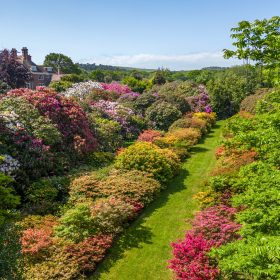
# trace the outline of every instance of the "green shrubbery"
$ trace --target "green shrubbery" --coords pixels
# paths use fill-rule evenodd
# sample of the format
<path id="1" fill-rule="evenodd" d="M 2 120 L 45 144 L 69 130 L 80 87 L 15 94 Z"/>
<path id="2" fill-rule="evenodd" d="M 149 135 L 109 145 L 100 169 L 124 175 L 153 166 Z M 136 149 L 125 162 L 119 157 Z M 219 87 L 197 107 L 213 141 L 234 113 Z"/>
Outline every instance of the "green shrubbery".
<path id="1" fill-rule="evenodd" d="M 147 109 L 146 113 L 146 117 L 151 123 L 154 128 L 161 130 L 167 130 L 172 123 L 181 117 L 181 113 L 179 109 L 175 106 L 171 104 L 164 101 L 157 101 Z"/>
<path id="2" fill-rule="evenodd" d="M 218 161 L 222 160 L 223 169 L 219 169 L 218 175 L 211 180 L 210 185 L 210 203 L 225 202 L 229 203 L 240 210 L 236 215 L 236 221 L 242 225 L 240 231 L 241 239 L 212 250 L 211 256 L 217 260 L 222 278 L 231 279 L 277 279 L 280 272 L 278 257 L 279 257 L 279 227 L 280 223 L 279 212 L 280 175 L 279 170 L 279 134 L 279 95 L 278 90 L 265 95 L 257 105 L 256 116 L 242 113 L 233 117 L 228 121 L 225 132 L 226 138 L 221 149 L 217 151 Z M 225 165 L 225 159 L 230 160 L 231 166 Z M 226 167 L 228 175 L 223 175 Z"/>

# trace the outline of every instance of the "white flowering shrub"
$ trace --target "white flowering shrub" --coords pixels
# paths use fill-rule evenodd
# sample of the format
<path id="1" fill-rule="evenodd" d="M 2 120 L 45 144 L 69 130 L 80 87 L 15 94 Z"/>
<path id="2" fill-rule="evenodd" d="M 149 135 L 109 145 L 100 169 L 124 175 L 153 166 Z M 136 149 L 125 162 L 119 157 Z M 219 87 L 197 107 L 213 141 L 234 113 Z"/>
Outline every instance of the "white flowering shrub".
<path id="1" fill-rule="evenodd" d="M 15 132 L 16 131 L 19 129 L 24 127 L 24 126 L 19 120 L 19 115 L 17 114 L 13 111 L 7 112 L 9 111 L 7 111 L 1 112 L 0 117 L 0 118 L 4 124 L 6 128 L 10 129 L 10 130 Z"/>
<path id="2" fill-rule="evenodd" d="M 81 99 L 82 99 L 89 93 L 94 89 L 98 89 L 102 90 L 103 88 L 101 84 L 97 82 L 89 81 L 85 82 L 82 82 L 73 84 L 73 86 L 69 88 L 64 92 L 62 94 L 67 97 L 75 97 Z"/>
<path id="3" fill-rule="evenodd" d="M 19 169 L 20 165 L 19 161 L 15 159 L 11 156 L 6 154 L 2 155 L 0 155 L 0 172 L 1 172 L 7 175 L 10 175 L 15 171 Z"/>

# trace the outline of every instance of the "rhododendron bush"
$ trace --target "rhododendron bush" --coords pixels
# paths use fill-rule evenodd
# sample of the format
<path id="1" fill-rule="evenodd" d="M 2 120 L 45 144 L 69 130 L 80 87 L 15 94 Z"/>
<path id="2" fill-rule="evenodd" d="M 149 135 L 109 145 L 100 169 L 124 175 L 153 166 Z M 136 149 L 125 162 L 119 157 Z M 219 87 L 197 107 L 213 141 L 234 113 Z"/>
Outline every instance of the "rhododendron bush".
<path id="1" fill-rule="evenodd" d="M 122 129 L 122 133 L 125 137 L 130 138 L 135 135 L 139 134 L 140 130 L 138 125 L 141 121 L 141 116 L 137 116 L 133 110 L 120 104 L 117 102 L 101 100 L 100 101 L 92 103 L 91 105 L 92 109 L 94 109 L 100 112 L 101 112 L 102 116 L 106 118 L 108 118 L 115 121 L 119 123 Z"/>
<path id="2" fill-rule="evenodd" d="M 38 91 L 32 91 L 28 89 L 19 89 L 8 92 L 7 96 L 20 96 L 24 98 L 29 102 L 35 106 L 42 115 L 48 118 L 57 126 L 63 137 L 66 145 L 69 145 L 79 152 L 88 152 L 94 149 L 96 145 L 96 141 L 90 130 L 88 120 L 82 108 L 76 103 L 50 90 L 46 89 Z"/>

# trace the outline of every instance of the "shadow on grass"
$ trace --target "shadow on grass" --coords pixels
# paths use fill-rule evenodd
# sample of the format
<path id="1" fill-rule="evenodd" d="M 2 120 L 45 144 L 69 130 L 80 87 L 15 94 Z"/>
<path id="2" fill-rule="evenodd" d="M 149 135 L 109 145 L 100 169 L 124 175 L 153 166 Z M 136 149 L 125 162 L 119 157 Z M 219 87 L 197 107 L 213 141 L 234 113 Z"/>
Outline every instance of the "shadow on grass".
<path id="1" fill-rule="evenodd" d="M 123 257 L 124 252 L 129 249 L 136 248 L 141 248 L 143 244 L 152 244 L 151 240 L 153 236 L 150 228 L 143 225 L 146 219 L 157 209 L 162 207 L 168 202 L 169 196 L 184 189 L 185 188 L 184 181 L 189 174 L 187 170 L 181 169 L 179 173 L 155 199 L 150 205 L 146 207 L 140 216 L 126 229 L 124 231 L 115 241 L 104 261 L 100 263 L 96 271 L 89 279 L 99 279 L 100 274 L 105 273 L 110 270 L 111 266 L 117 261 Z"/>
<path id="2" fill-rule="evenodd" d="M 112 247 L 103 261 L 98 266 L 96 271 L 88 278 L 92 280 L 97 280 L 101 274 L 108 272 L 115 262 L 122 258 L 124 254 L 128 249 L 137 248 L 141 248 L 143 244 L 152 244 L 152 239 L 153 235 L 151 229 L 144 225 L 146 219 L 157 209 L 163 207 L 168 201 L 170 196 L 175 193 L 179 192 L 186 188 L 184 181 L 188 177 L 189 173 L 182 165 L 178 175 L 167 185 L 166 189 L 161 192 L 150 205 L 146 207 L 140 216 L 127 228 L 124 231 L 115 241 Z M 191 153 L 203 153 L 209 149 L 197 146 L 195 146 L 191 149 Z M 199 144 L 203 144 L 206 138 L 212 137 L 213 131 L 208 134 L 200 140 Z M 213 128 L 217 128 L 220 126 L 216 126 Z"/>

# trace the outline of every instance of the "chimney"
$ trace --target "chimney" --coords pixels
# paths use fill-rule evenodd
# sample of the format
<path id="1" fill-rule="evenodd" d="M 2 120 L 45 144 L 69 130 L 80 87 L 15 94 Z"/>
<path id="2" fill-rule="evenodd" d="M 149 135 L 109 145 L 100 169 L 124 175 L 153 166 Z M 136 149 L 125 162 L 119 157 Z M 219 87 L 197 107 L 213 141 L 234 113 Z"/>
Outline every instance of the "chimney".
<path id="1" fill-rule="evenodd" d="M 22 49 L 22 53 L 23 61 L 28 61 L 28 51 L 27 47 L 23 47 Z"/>
<path id="2" fill-rule="evenodd" d="M 14 48 L 12 48 L 11 51 L 11 55 L 13 59 L 17 59 L 17 50 Z"/>
<path id="3" fill-rule="evenodd" d="M 32 59 L 31 55 L 26 56 L 28 57 L 28 61 L 31 62 L 31 57 Z"/>

